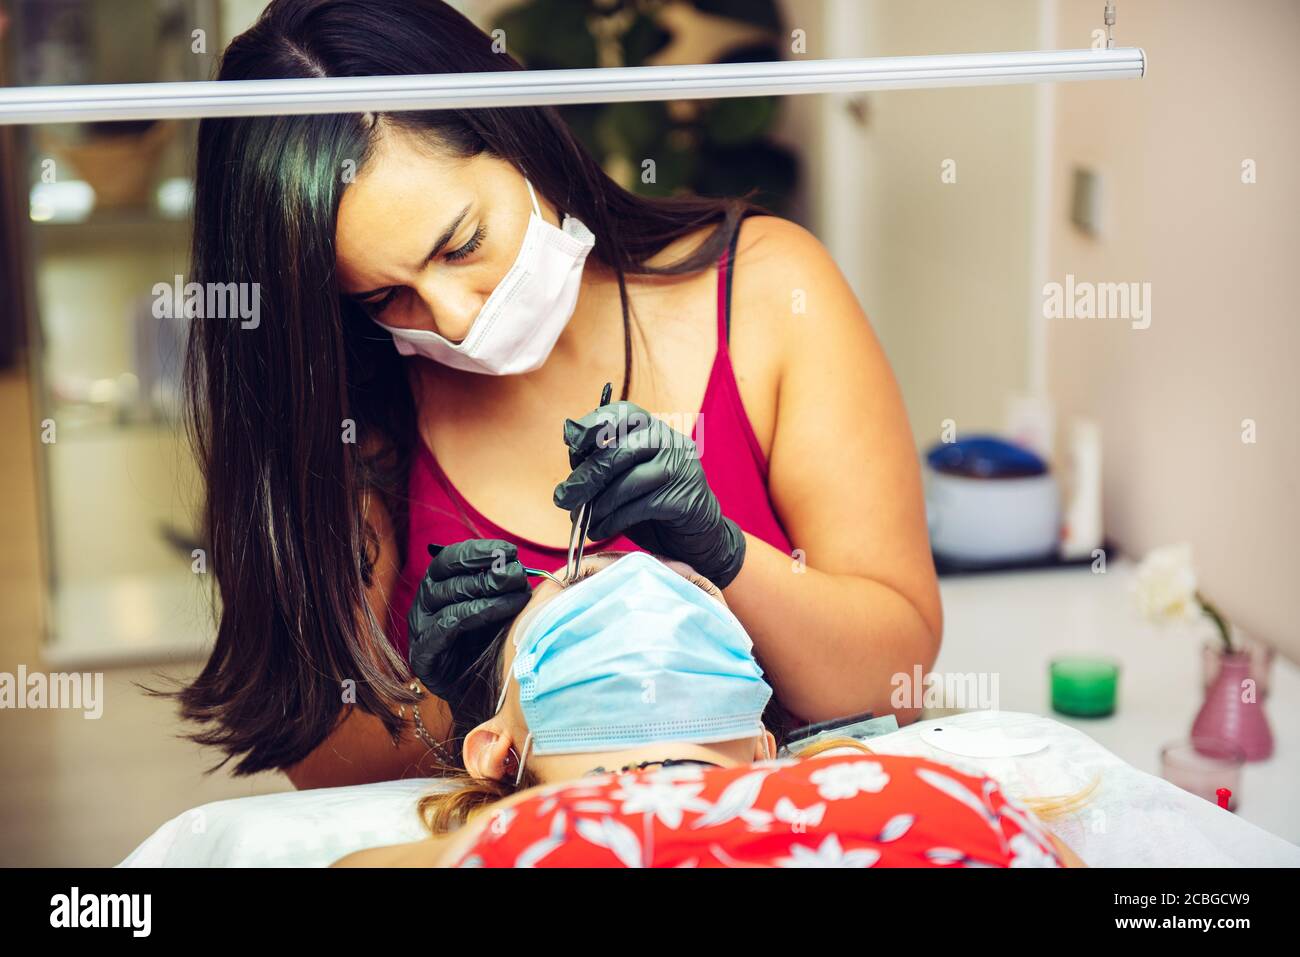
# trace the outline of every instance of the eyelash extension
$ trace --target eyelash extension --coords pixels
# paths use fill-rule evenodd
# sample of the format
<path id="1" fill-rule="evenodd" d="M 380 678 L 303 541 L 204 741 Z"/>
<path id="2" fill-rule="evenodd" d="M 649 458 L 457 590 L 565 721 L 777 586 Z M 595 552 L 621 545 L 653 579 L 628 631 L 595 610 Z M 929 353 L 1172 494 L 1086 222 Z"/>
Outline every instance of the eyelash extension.
<path id="1" fill-rule="evenodd" d="M 686 578 L 697 587 L 711 594 L 714 587 L 712 583 L 701 576 L 691 575 Z"/>
<path id="2" fill-rule="evenodd" d="M 485 236 L 485 226 L 480 223 L 471 239 L 458 249 L 446 254 L 445 258 L 451 261 L 457 261 L 464 258 L 479 248 Z"/>
<path id="3" fill-rule="evenodd" d="M 579 569 L 578 573 L 572 578 L 563 578 L 565 588 L 570 587 L 587 578 L 596 572 L 597 569 L 592 568 L 589 564 Z"/>
<path id="4" fill-rule="evenodd" d="M 484 240 L 486 233 L 485 227 L 480 223 L 471 239 L 461 247 L 444 255 L 446 259 L 454 262 L 463 259 L 478 249 Z M 398 291 L 398 287 L 392 287 L 381 299 L 367 301 L 363 300 L 359 301 L 361 306 L 372 316 L 377 316 L 383 312 L 395 297 Z"/>

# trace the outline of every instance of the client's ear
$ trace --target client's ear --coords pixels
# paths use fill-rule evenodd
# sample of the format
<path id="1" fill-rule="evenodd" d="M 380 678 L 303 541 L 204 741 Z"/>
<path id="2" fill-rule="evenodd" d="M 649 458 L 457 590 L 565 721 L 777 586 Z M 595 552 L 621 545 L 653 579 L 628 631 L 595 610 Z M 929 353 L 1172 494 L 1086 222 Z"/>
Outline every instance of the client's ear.
<path id="1" fill-rule="evenodd" d="M 774 736 L 771 732 L 765 730 L 762 736 L 756 739 L 754 759 L 756 761 L 775 759 L 777 750 Z"/>
<path id="2" fill-rule="evenodd" d="M 465 768 L 471 776 L 484 779 L 501 780 L 509 773 L 513 774 L 513 759 L 511 755 L 513 744 L 512 738 L 493 722 L 486 722 L 473 729 L 465 738 L 462 755 Z"/>

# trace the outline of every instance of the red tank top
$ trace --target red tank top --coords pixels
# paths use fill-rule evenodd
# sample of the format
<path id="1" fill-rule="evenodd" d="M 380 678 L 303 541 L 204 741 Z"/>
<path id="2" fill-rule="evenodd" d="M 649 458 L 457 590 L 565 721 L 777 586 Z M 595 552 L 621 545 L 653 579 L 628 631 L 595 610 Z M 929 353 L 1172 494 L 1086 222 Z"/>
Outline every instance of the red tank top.
<path id="1" fill-rule="evenodd" d="M 768 465 L 742 403 L 727 345 L 730 322 L 731 269 L 740 228 L 719 259 L 717 293 L 717 349 L 700 412 L 696 417 L 690 436 L 700 448 L 701 465 L 725 515 L 754 536 L 789 554 L 792 548 L 766 490 Z M 389 599 L 389 635 L 396 649 L 405 657 L 408 643 L 406 617 L 429 562 L 428 543 L 448 544 L 468 538 L 497 538 L 515 543 L 521 563 L 550 571 L 563 566 L 567 557 L 567 540 L 562 548 L 543 545 L 510 532 L 477 511 L 450 481 L 425 443 L 418 440 L 409 481 L 409 536 L 403 566 Z M 587 544 L 587 554 L 608 550 L 643 550 L 623 535 Z"/>

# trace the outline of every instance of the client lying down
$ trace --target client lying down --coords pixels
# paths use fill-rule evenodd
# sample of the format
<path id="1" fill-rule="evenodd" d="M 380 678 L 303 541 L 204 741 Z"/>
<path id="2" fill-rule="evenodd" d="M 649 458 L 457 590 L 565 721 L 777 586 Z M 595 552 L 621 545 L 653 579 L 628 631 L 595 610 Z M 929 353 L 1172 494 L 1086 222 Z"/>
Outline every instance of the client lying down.
<path id="1" fill-rule="evenodd" d="M 1044 828 L 1027 806 L 1005 797 L 996 782 L 921 758 L 872 754 L 866 746 L 847 738 L 804 750 L 798 758 L 775 759 L 776 741 L 760 720 L 772 692 L 753 656 L 751 641 L 717 589 L 685 566 L 638 553 L 590 555 L 577 579 L 562 586 L 544 581 L 511 627 L 486 651 L 477 668 L 490 716 L 463 736 L 464 770 L 419 802 L 432 839 L 351 853 L 335 866 L 657 866 L 742 867 L 765 866 L 1083 866 L 1076 856 Z"/>

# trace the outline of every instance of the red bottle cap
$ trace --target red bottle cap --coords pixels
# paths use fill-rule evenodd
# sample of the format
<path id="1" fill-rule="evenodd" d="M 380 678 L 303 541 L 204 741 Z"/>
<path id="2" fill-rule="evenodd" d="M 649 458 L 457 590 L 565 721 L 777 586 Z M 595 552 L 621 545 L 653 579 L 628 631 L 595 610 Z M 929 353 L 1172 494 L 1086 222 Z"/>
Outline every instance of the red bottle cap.
<path id="1" fill-rule="evenodd" d="M 1232 793 L 1230 789 L 1226 788 L 1217 788 L 1216 793 L 1218 806 L 1224 809 L 1228 809 L 1230 797 Z"/>

